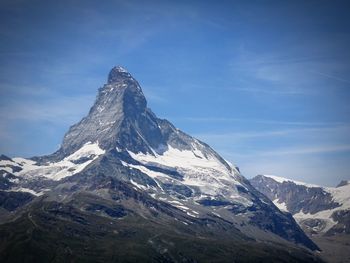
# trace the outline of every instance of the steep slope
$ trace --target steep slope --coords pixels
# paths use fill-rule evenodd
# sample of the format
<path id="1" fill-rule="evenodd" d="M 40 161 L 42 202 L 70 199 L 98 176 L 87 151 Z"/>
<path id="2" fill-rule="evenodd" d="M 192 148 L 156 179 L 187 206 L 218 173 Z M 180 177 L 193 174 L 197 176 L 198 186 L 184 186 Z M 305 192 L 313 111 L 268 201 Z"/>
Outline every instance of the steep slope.
<path id="1" fill-rule="evenodd" d="M 346 233 L 350 234 L 350 221 L 345 219 L 349 216 L 350 206 L 350 184 L 344 181 L 336 187 L 323 187 L 304 183 L 280 177 L 268 175 L 259 175 L 250 180 L 253 186 L 272 200 L 275 205 L 281 209 L 291 213 L 298 222 L 316 233 L 326 233 L 329 235 L 337 233 Z"/>
<path id="2" fill-rule="evenodd" d="M 345 262 L 350 259 L 349 245 L 350 243 L 350 181 L 343 181 L 336 187 L 324 187 L 316 185 L 312 185 L 280 177 L 268 175 L 259 175 L 250 180 L 253 186 L 268 197 L 274 204 L 282 210 L 291 213 L 296 220 L 300 225 L 325 252 L 332 262 Z"/>
<path id="3" fill-rule="evenodd" d="M 32 224 L 41 237 L 46 235 L 47 219 L 54 227 L 66 221 L 73 231 L 81 234 L 81 225 L 90 225 L 94 222 L 110 222 L 117 233 L 122 220 L 126 221 L 125 227 L 129 229 L 127 222 L 135 220 L 146 227 L 159 228 L 167 232 L 174 240 L 167 239 L 161 247 L 168 251 L 172 250 L 170 242 L 176 242 L 175 249 L 184 232 L 190 235 L 189 240 L 207 244 L 204 240 L 221 242 L 228 250 L 219 257 L 223 260 L 225 253 L 238 258 L 240 245 L 245 244 L 256 252 L 255 256 L 262 259 L 267 255 L 262 251 L 267 247 L 275 249 L 277 253 L 271 253 L 270 259 L 277 260 L 287 246 L 299 260 L 304 253 L 309 260 L 314 256 L 297 248 L 293 243 L 315 250 L 317 246 L 306 236 L 291 216 L 278 210 L 270 200 L 255 190 L 236 168 L 228 163 L 206 144 L 184 133 L 176 128 L 168 121 L 157 118 L 147 106 L 147 102 L 137 81 L 123 67 L 114 67 L 109 74 L 107 84 L 100 88 L 95 102 L 88 115 L 71 127 L 65 135 L 60 149 L 51 155 L 29 159 L 1 157 L 0 170 L 2 174 L 1 188 L 3 193 L 16 193 L 30 195 L 14 206 L 15 213 L 10 213 L 9 206 L 2 206 L 2 222 L 11 222 L 0 227 L 2 252 L 8 256 L 9 246 L 16 246 L 17 238 L 5 230 L 18 226 L 20 228 Z M 90 227 L 91 236 L 102 234 L 99 229 L 107 228 L 104 223 Z M 67 239 L 77 251 L 81 249 L 74 234 Z M 144 233 L 149 243 L 154 242 L 144 228 L 138 227 L 136 233 Z M 140 239 L 130 236 L 129 244 L 138 247 Z M 31 235 L 26 237 L 32 245 L 41 241 Z M 53 238 L 59 232 L 61 228 L 53 228 L 51 233 Z M 173 261 L 182 259 L 174 254 L 168 255 Z M 185 258 L 189 260 L 191 253 L 199 254 L 190 249 Z M 6 197 L 9 203 L 12 198 Z"/>

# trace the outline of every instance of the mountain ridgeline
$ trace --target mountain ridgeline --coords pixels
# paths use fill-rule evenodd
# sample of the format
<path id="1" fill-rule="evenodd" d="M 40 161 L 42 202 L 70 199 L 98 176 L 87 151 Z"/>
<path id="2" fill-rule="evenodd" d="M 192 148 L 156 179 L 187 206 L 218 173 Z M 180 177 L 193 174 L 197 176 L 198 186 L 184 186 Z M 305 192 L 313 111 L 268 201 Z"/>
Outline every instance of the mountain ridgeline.
<path id="1" fill-rule="evenodd" d="M 268 197 L 273 203 L 283 211 L 289 212 L 295 219 L 302 228 L 320 247 L 322 251 L 321 255 L 330 262 L 339 263 L 350 262 L 350 181 L 343 181 L 339 183 L 337 187 L 325 187 L 316 185 L 312 185 L 280 177 L 268 175 L 258 175 L 250 180 L 253 186 Z"/>
<path id="2" fill-rule="evenodd" d="M 350 185 L 349 181 L 343 181 L 336 187 L 325 187 L 303 183 L 280 177 L 264 175 L 258 175 L 250 180 L 251 184 L 257 189 L 264 194 L 282 210 L 291 213 L 303 228 L 307 229 L 314 234 L 321 234 L 329 236 L 341 233 L 350 234 Z"/>
<path id="3" fill-rule="evenodd" d="M 323 262 L 311 251 L 319 249 L 305 234 L 289 213 L 282 212 L 265 196 L 256 190 L 237 168 L 226 161 L 209 146 L 174 127 L 169 121 L 158 118 L 149 108 L 139 83 L 123 68 L 119 66 L 113 68 L 109 74 L 107 82 L 98 92 L 96 100 L 86 117 L 72 126 L 64 136 L 60 149 L 53 154 L 29 159 L 0 156 L 0 256 L 3 262 L 67 262 L 67 257 L 72 262 L 252 262 Z"/>

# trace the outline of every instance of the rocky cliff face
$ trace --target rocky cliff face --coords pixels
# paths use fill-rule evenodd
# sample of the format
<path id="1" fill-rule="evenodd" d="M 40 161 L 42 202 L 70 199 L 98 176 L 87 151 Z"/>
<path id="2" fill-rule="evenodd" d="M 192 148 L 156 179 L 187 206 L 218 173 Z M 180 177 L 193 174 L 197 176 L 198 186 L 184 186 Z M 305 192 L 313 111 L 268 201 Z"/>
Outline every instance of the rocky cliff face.
<path id="1" fill-rule="evenodd" d="M 347 181 L 343 181 L 336 187 L 324 187 L 298 182 L 284 178 L 273 176 L 263 175 L 259 175 L 250 180 L 251 184 L 257 189 L 264 194 L 281 209 L 291 213 L 301 226 L 315 234 L 321 234 L 332 235 L 338 233 L 350 233 L 350 220 L 349 216 L 350 206 L 350 185 Z"/>
<path id="2" fill-rule="evenodd" d="M 86 117 L 71 127 L 64 137 L 61 148 L 55 154 L 29 159 L 1 157 L 0 168 L 2 174 L 1 189 L 6 192 L 30 194 L 32 198 L 16 195 L 18 205 L 14 209 L 16 216 L 6 206 L 2 206 L 0 221 L 10 223 L 0 226 L 0 233 L 7 238 L 0 240 L 0 247 L 7 248 L 16 244 L 17 237 L 6 229 L 29 227 L 44 236 L 55 239 L 55 235 L 61 236 L 61 228 L 70 227 L 70 231 L 63 232 L 64 238 L 69 244 L 67 249 L 60 243 L 61 248 L 68 253 L 71 246 L 80 251 L 79 235 L 87 239 L 90 233 L 96 242 L 103 233 L 102 228 L 116 233 L 120 244 L 138 247 L 137 255 L 149 250 L 164 261 L 169 262 L 199 260 L 200 249 L 212 249 L 208 244 L 221 243 L 224 251 L 218 258 L 235 258 L 244 262 L 243 256 L 239 256 L 239 248 L 246 246 L 252 249 L 253 254 L 243 253 L 247 260 L 253 255 L 258 259 L 269 258 L 273 261 L 284 255 L 285 245 L 297 259 L 306 256 L 309 260 L 313 256 L 295 247 L 295 243 L 314 250 L 318 247 L 306 236 L 291 216 L 278 210 L 270 200 L 253 188 L 234 166 L 228 163 L 206 144 L 188 135 L 176 128 L 168 121 L 157 118 L 147 106 L 147 102 L 137 81 L 123 67 L 114 67 L 109 74 L 107 84 L 100 88 L 95 102 Z M 199 250 L 180 245 L 185 235 Z M 106 249 L 111 239 L 107 242 L 100 242 L 98 246 L 108 254 L 113 250 Z M 23 236 L 31 245 L 38 241 L 35 236 Z M 159 235 L 142 227 L 138 224 L 162 231 Z M 44 231 L 49 225 L 47 219 L 56 227 L 49 233 Z M 266 246 L 276 250 L 268 256 L 263 252 Z M 215 257 L 208 252 L 206 262 Z M 13 197 L 3 195 L 7 202 Z M 83 229 L 88 232 L 82 234 Z"/>

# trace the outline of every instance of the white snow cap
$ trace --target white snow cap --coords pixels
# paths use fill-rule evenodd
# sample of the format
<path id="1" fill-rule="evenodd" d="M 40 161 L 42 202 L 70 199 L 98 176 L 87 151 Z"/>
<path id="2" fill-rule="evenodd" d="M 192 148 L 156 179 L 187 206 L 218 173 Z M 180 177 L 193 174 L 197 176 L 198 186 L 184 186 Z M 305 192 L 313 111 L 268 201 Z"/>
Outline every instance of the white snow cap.
<path id="1" fill-rule="evenodd" d="M 294 180 L 291 179 L 278 176 L 272 175 L 263 174 L 262 176 L 270 178 L 279 183 L 288 182 L 294 183 L 294 184 L 298 185 L 302 185 L 308 187 L 323 187 L 318 185 L 313 184 L 309 184 L 302 182 Z"/>

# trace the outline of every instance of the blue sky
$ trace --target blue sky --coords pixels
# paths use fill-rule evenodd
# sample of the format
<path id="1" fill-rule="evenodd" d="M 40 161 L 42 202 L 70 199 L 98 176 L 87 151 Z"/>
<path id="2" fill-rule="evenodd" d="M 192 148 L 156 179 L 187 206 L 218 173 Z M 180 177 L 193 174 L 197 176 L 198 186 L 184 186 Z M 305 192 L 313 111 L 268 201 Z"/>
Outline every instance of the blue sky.
<path id="1" fill-rule="evenodd" d="M 323 185 L 335 185 L 342 179 L 350 179 L 350 31 L 349 4 L 345 1 L 147 1 L 83 1 L 11 1 L 0 1 L 0 152 L 12 156 L 31 156 L 51 153 L 57 149 L 68 127 L 86 115 L 95 98 L 97 89 L 105 83 L 108 72 L 115 65 L 123 65 L 139 81 L 148 100 L 149 107 L 160 117 L 166 118 L 184 131 L 205 141 L 227 159 L 238 165 L 245 176 L 251 177 L 259 173 L 272 174 Z"/>

